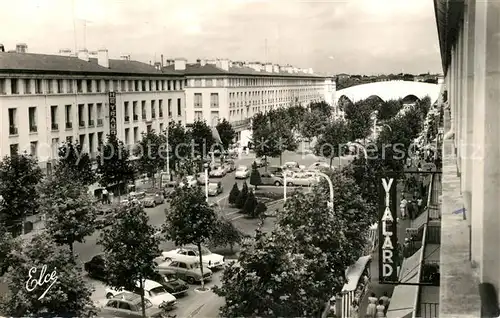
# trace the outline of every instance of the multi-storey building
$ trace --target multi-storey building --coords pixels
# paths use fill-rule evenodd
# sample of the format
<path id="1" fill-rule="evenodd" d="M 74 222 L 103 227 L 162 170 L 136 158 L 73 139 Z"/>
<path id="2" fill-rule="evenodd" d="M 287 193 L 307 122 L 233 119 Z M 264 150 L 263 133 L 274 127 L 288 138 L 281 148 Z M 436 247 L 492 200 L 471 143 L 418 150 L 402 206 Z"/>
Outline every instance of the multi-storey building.
<path id="1" fill-rule="evenodd" d="M 86 50 L 79 51 L 77 57 L 72 56 L 50 55 L 24 53 L 26 48 L 6 53 L 0 46 L 0 153 L 2 157 L 16 151 L 26 151 L 38 157 L 42 167 L 50 171 L 52 159 L 57 158 L 57 145 L 66 140 L 72 140 L 80 143 L 94 157 L 100 144 L 110 132 L 116 131 L 117 137 L 129 146 L 140 140 L 141 134 L 149 129 L 164 130 L 169 120 L 184 123 L 184 91 L 185 81 L 184 76 L 173 71 L 163 70 L 158 65 L 154 66 L 132 60 L 126 55 L 121 60 L 109 59 L 107 50 L 98 50 L 96 58 L 91 58 Z M 110 100 L 115 103 L 116 113 L 110 111 Z M 111 96 L 110 92 L 114 92 L 115 97 Z"/>
<path id="2" fill-rule="evenodd" d="M 195 63 L 189 63 L 184 59 L 167 60 L 167 66 L 163 69 L 171 71 L 182 72 L 186 79 L 185 95 L 186 103 L 186 123 L 190 124 L 197 120 L 205 120 L 208 124 L 215 126 L 219 120 L 224 118 L 231 122 L 238 134 L 240 145 L 246 145 L 251 138 L 249 127 L 250 119 L 253 115 L 259 112 L 265 112 L 274 108 L 300 104 L 305 105 L 315 101 L 325 101 L 332 104 L 335 90 L 335 81 L 331 78 L 314 74 L 312 69 L 301 69 L 290 66 L 281 66 L 274 64 L 234 62 L 226 59 L 208 60 L 199 60 Z"/>

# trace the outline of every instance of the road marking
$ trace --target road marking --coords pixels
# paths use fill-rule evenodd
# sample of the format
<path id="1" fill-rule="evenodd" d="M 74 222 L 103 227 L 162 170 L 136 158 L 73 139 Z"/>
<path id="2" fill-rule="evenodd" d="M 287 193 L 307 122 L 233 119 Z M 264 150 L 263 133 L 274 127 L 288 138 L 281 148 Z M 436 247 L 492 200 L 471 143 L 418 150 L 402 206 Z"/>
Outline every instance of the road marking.
<path id="1" fill-rule="evenodd" d="M 233 211 L 235 212 L 227 213 L 226 216 L 228 216 L 233 215 L 239 213 L 239 211 Z"/>
<path id="2" fill-rule="evenodd" d="M 198 314 L 205 305 L 206 304 L 203 304 L 197 308 L 192 312 L 191 313 L 191 314 L 187 317 L 192 318 L 196 316 L 196 314 Z"/>
<path id="3" fill-rule="evenodd" d="M 244 216 L 244 215 L 240 215 L 233 218 L 229 220 L 232 221 L 245 217 Z"/>

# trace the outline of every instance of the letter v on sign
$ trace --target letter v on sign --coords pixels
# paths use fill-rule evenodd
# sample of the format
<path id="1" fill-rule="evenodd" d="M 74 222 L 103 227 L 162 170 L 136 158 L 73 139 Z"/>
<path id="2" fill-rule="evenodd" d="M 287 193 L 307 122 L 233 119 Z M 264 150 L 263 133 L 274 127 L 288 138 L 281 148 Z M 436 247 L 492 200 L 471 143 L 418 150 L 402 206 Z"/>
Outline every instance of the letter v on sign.
<path id="1" fill-rule="evenodd" d="M 386 178 L 383 178 L 382 181 L 383 186 L 385 191 L 387 192 L 385 193 L 389 193 L 390 190 L 393 182 L 393 178 L 390 178 L 388 182 Z"/>

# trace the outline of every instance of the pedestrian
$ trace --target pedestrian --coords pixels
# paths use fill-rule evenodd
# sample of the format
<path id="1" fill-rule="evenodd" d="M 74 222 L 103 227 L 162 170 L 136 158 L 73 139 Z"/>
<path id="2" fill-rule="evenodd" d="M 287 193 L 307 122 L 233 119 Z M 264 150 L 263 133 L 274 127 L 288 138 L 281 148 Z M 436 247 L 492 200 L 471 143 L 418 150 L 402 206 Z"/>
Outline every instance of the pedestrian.
<path id="1" fill-rule="evenodd" d="M 390 302 L 390 298 L 388 297 L 388 293 L 386 292 L 385 291 L 382 297 L 380 297 L 380 300 L 384 301 L 383 302 L 384 307 L 385 305 L 385 313 L 386 313 Z"/>
<path id="2" fill-rule="evenodd" d="M 104 188 L 102 192 L 102 202 L 103 204 L 107 204 L 108 200 L 108 193 L 107 189 Z"/>
<path id="3" fill-rule="evenodd" d="M 375 293 L 372 292 L 370 296 L 368 298 L 368 302 L 370 303 L 377 304 L 378 300 L 378 298 L 377 298 Z"/>
<path id="4" fill-rule="evenodd" d="M 385 308 L 383 300 L 379 300 L 378 305 L 376 307 L 376 317 L 379 318 L 385 318 Z"/>
<path id="5" fill-rule="evenodd" d="M 400 207 L 402 219 L 405 219 L 406 217 L 406 209 L 408 201 L 406 200 L 404 196 L 402 196 L 402 199 L 400 203 Z"/>
<path id="6" fill-rule="evenodd" d="M 417 205 L 419 215 L 421 212 L 422 214 L 423 206 L 423 199 L 419 196 L 417 200 Z"/>
<path id="7" fill-rule="evenodd" d="M 375 318 L 377 309 L 377 305 L 374 303 L 369 302 L 368 306 L 367 304 L 366 314 L 365 318 Z"/>
<path id="8" fill-rule="evenodd" d="M 355 318 L 359 318 L 359 306 L 357 302 L 357 301 L 354 300 L 352 303 L 351 308 L 351 316 L 349 317 Z"/>

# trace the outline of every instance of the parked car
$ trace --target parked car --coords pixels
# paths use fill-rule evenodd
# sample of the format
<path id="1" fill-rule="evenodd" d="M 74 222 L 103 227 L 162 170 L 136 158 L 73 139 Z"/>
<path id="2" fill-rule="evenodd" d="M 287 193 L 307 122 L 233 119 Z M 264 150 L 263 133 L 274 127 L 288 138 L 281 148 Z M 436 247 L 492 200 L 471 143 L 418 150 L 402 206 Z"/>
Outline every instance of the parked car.
<path id="1" fill-rule="evenodd" d="M 249 177 L 250 175 L 250 171 L 248 167 L 246 166 L 239 166 L 236 170 L 235 174 L 235 178 L 238 179 L 245 179 Z"/>
<path id="2" fill-rule="evenodd" d="M 162 256 L 165 261 L 170 260 L 175 260 L 180 257 L 189 259 L 193 261 L 199 261 L 198 247 L 194 245 L 186 245 L 184 247 L 165 252 L 162 252 Z M 201 253 L 202 251 L 202 257 L 203 265 L 208 268 L 211 269 L 223 267 L 225 263 L 225 258 L 223 256 L 212 252 L 207 248 L 202 246 Z"/>
<path id="3" fill-rule="evenodd" d="M 171 273 L 176 274 L 180 278 L 184 280 L 190 284 L 194 284 L 201 281 L 202 278 L 200 266 L 199 262 L 185 257 L 182 258 L 178 257 L 178 259 L 170 261 L 166 261 L 158 265 L 158 270 L 160 274 L 164 274 Z M 212 276 L 212 272 L 210 269 L 203 267 L 203 280 L 211 280 Z"/>
<path id="4" fill-rule="evenodd" d="M 300 167 L 300 165 L 296 162 L 285 162 L 285 164 L 281 167 L 284 169 L 299 169 Z"/>
<path id="5" fill-rule="evenodd" d="M 269 185 L 282 186 L 284 181 L 282 177 L 278 177 L 268 172 L 265 172 L 261 174 L 261 177 L 262 185 Z"/>
<path id="6" fill-rule="evenodd" d="M 210 182 L 208 185 L 208 195 L 211 196 L 216 196 L 222 193 L 223 191 L 222 183 L 220 182 Z"/>
<path id="7" fill-rule="evenodd" d="M 267 165 L 268 164 L 266 159 L 263 157 L 257 157 L 254 162 L 256 163 L 257 167 L 263 167 Z"/>
<path id="8" fill-rule="evenodd" d="M 308 169 L 311 170 L 319 170 L 323 168 L 328 168 L 330 167 L 328 163 L 324 162 L 316 162 L 312 164 L 311 164 Z"/>
<path id="9" fill-rule="evenodd" d="M 157 282 L 151 280 L 145 279 L 143 282 L 143 287 L 145 298 L 149 300 L 153 305 L 159 308 L 171 309 L 175 306 L 177 302 L 176 298 L 165 289 L 162 285 Z M 123 288 L 119 289 L 112 288 L 107 286 L 105 291 L 107 299 L 112 298 L 117 294 L 123 291 Z M 134 290 L 129 292 L 140 294 L 140 281 L 137 281 Z"/>
<path id="10" fill-rule="evenodd" d="M 299 173 L 295 173 L 290 176 L 287 176 L 286 180 L 287 186 L 310 186 L 316 183 L 316 179 L 314 178 L 309 177 L 304 174 Z"/>
<path id="11" fill-rule="evenodd" d="M 142 318 L 143 316 L 142 314 L 141 297 L 140 295 L 128 292 L 122 292 L 117 294 L 112 298 L 107 301 L 104 306 L 99 309 L 97 316 L 100 317 L 125 317 Z M 158 318 L 163 316 L 163 310 L 157 307 L 153 306 L 152 302 L 145 298 L 145 309 L 146 317 Z"/>
<path id="12" fill-rule="evenodd" d="M 221 178 L 225 176 L 227 172 L 226 173 L 226 169 L 221 166 L 214 166 L 212 170 L 210 170 L 209 176 L 212 177 L 214 177 Z"/>
<path id="13" fill-rule="evenodd" d="M 277 176 L 281 176 L 282 178 L 283 169 L 282 167 L 276 166 L 271 166 L 267 168 L 267 172 L 268 172 Z"/>
<path id="14" fill-rule="evenodd" d="M 159 276 L 154 280 L 156 281 L 162 285 L 169 293 L 175 296 L 182 295 L 188 292 L 189 288 L 189 285 L 185 282 L 177 277 L 175 274 L 171 273 L 167 273 L 165 274 L 160 274 L 156 275 Z"/>
<path id="15" fill-rule="evenodd" d="M 177 186 L 177 183 L 167 183 L 169 184 L 165 184 L 163 188 L 163 194 L 164 198 L 168 198 L 173 191 L 174 191 L 176 186 Z"/>
<path id="16" fill-rule="evenodd" d="M 84 264 L 84 268 L 86 272 L 87 272 L 89 277 L 96 279 L 104 280 L 106 277 L 107 272 L 106 271 L 105 261 L 104 254 L 99 254 L 97 255 L 96 255 L 89 261 Z"/>
<path id="17" fill-rule="evenodd" d="M 196 178 L 194 177 L 196 176 L 188 175 L 179 183 L 179 187 L 183 188 L 181 187 L 187 186 L 188 188 L 196 186 L 198 183 Z"/>
<path id="18" fill-rule="evenodd" d="M 196 178 L 197 184 L 201 185 L 205 185 L 206 180 L 205 176 L 205 172 L 200 172 L 196 174 Z"/>
<path id="19" fill-rule="evenodd" d="M 143 206 L 149 208 L 153 208 L 157 205 L 163 204 L 165 200 L 163 193 L 159 192 L 158 193 L 150 194 L 149 194 L 143 199 L 142 200 Z"/>
<path id="20" fill-rule="evenodd" d="M 230 173 L 236 170 L 236 166 L 234 160 L 230 159 L 226 159 L 224 163 L 224 167 L 225 166 L 228 173 Z"/>

